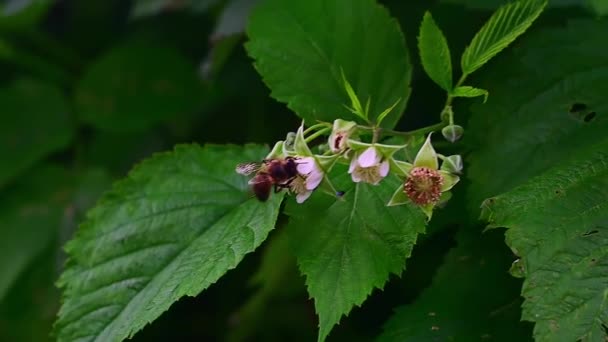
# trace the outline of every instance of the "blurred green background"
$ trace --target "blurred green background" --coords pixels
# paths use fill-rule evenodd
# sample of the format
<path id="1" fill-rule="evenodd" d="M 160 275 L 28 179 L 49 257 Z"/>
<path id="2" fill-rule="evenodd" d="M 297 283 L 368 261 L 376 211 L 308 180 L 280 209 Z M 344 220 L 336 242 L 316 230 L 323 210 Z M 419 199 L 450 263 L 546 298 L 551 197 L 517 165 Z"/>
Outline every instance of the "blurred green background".
<path id="1" fill-rule="evenodd" d="M 257 0 L 86 0 L 6 0 L 0 2 L 0 341 L 52 341 L 49 335 L 59 304 L 59 291 L 53 286 L 66 260 L 61 247 L 70 238 L 86 212 L 113 181 L 125 176 L 132 166 L 157 151 L 170 150 L 176 143 L 272 143 L 299 126 L 299 119 L 282 104 L 273 101 L 243 48 L 246 17 Z M 135 336 L 136 341 L 196 340 L 267 341 L 315 341 L 317 318 L 282 231 L 279 226 L 259 251 L 246 257 L 242 264 L 198 297 L 182 299 L 160 318 Z M 500 1 L 417 1 L 389 0 L 382 2 L 403 27 L 414 68 L 411 97 L 399 129 L 412 129 L 435 123 L 444 95 L 424 74 L 418 61 L 415 37 L 424 11 L 430 9 L 449 40 L 453 56 L 457 56 Z M 367 341 L 378 335 L 394 307 L 413 301 L 431 281 L 435 271 L 454 242 L 454 222 L 446 218 L 464 207 L 463 201 L 454 200 L 450 210 L 438 214 L 422 242 L 417 245 L 403 278 L 393 278 L 382 291 L 375 291 L 362 308 L 357 308 L 334 329 L 329 340 Z M 560 25 L 570 18 L 589 15 L 580 1 L 555 1 L 538 25 Z M 501 263 L 507 268 L 512 259 L 499 233 L 486 235 L 487 243 L 502 253 Z M 516 298 L 521 283 L 505 274 L 505 281 Z M 467 104 L 464 100 L 456 107 L 463 124 L 467 114 Z M 463 147 L 457 144 L 443 147 L 446 155 Z M 530 325 L 522 324 L 520 328 L 530 331 Z"/>

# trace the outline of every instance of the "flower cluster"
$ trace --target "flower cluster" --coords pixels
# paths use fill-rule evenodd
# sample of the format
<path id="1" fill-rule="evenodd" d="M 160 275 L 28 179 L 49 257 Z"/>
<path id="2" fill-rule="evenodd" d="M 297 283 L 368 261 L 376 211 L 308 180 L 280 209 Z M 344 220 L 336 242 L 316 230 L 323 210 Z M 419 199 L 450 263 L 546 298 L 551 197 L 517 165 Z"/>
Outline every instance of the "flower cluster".
<path id="1" fill-rule="evenodd" d="M 340 198 L 343 192 L 336 190 L 328 176 L 336 164 L 343 164 L 348 167 L 348 173 L 353 182 L 377 185 L 391 173 L 402 179 L 400 185 L 388 201 L 387 206 L 410 204 L 420 207 L 430 219 L 433 208 L 448 199 L 449 191 L 459 180 L 458 174 L 462 172 L 462 159 L 459 155 L 445 156 L 437 154 L 431 143 L 431 134 L 428 135 L 412 161 L 401 160 L 396 157 L 396 152 L 404 149 L 413 150 L 409 145 L 394 145 L 377 143 L 377 134 L 372 127 L 360 127 L 355 122 L 338 119 L 333 124 L 323 123 L 312 126 L 305 130 L 303 125 L 294 133 L 288 134 L 286 140 L 277 142 L 268 156 L 256 169 L 257 174 L 250 182 L 259 199 L 264 200 L 268 197 L 272 186 L 277 191 L 284 189 L 295 196 L 298 203 L 302 203 L 308 199 L 315 190 L 320 189 Z M 324 135 L 328 136 L 327 143 L 311 148 L 308 143 Z M 373 131 L 373 138 L 367 143 L 364 138 Z M 245 167 L 239 166 L 236 171 L 246 174 Z"/>

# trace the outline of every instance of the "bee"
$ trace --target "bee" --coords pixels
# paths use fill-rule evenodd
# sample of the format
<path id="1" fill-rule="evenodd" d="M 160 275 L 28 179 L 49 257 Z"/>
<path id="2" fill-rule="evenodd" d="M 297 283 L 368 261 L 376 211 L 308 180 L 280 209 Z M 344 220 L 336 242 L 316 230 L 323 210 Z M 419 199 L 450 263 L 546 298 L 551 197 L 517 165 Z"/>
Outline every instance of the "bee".
<path id="1" fill-rule="evenodd" d="M 257 173 L 249 182 L 256 197 L 261 201 L 265 201 L 269 198 L 271 190 L 274 185 L 275 192 L 279 192 L 282 188 L 288 188 L 290 184 L 298 175 L 297 166 L 297 158 L 291 157 L 287 157 L 283 159 L 268 159 L 264 160 L 260 163 L 255 162 L 240 164 L 236 166 L 236 172 L 243 175 L 249 175 L 255 172 Z"/>

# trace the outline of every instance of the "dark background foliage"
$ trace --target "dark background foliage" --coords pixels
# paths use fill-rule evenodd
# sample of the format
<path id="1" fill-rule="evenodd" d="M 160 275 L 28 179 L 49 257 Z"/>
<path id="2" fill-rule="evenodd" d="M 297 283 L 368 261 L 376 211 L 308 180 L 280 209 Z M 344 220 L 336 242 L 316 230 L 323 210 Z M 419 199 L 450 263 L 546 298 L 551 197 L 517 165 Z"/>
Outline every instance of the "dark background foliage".
<path id="1" fill-rule="evenodd" d="M 272 143 L 299 125 L 299 119 L 282 104 L 273 101 L 243 48 L 245 18 L 254 0 L 214 1 L 169 1 L 77 0 L 31 1 L 4 0 L 0 30 L 0 341 L 47 341 L 59 304 L 59 291 L 53 286 L 66 260 L 60 247 L 70 238 L 87 209 L 112 182 L 124 176 L 131 167 L 154 152 L 167 150 L 177 143 Z M 134 336 L 135 341 L 198 340 L 220 340 L 309 341 L 317 338 L 317 318 L 281 229 L 283 217 L 267 243 L 198 297 L 182 299 L 156 321 Z M 367 341 L 377 336 L 396 306 L 414 302 L 428 286 L 458 237 L 456 231 L 481 231 L 482 227 L 469 222 L 462 187 L 458 187 L 448 209 L 437 212 L 421 242 L 417 244 L 402 278 L 393 277 L 382 291 L 376 290 L 361 308 L 357 307 L 333 331 L 329 340 Z M 445 94 L 424 74 L 417 56 L 416 37 L 423 12 L 430 9 L 449 40 L 452 56 L 459 56 L 476 31 L 490 15 L 493 8 L 476 8 L 473 1 L 415 1 L 381 0 L 402 26 L 414 68 L 409 105 L 397 128 L 407 130 L 435 123 Z M 488 282 L 502 288 L 501 295 L 514 299 L 508 307 L 496 308 L 506 331 L 520 330 L 524 336 L 531 336 L 531 324 L 519 323 L 521 282 L 505 273 L 514 258 L 503 242 L 501 232 L 490 232 L 475 243 L 484 245 L 483 250 L 474 251 L 503 271 L 493 272 Z M 589 15 L 576 1 L 548 9 L 535 27 L 564 25 L 568 19 Z M 482 296 L 488 285 L 476 283 L 475 268 L 440 274 L 449 291 L 450 277 L 471 276 L 471 281 L 467 288 L 455 288 L 463 297 Z M 460 122 L 465 122 L 471 100 L 463 100 L 455 107 Z M 462 152 L 465 145 L 438 143 L 445 154 Z M 466 305 L 466 298 L 462 301 L 443 305 Z"/>

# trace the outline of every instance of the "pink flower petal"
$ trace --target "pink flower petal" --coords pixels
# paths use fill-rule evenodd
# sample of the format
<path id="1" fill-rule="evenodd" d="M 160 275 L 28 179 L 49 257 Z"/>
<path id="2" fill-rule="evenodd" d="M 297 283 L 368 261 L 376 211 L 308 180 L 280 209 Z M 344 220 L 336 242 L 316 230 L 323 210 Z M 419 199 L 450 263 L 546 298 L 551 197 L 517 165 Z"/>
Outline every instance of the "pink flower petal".
<path id="1" fill-rule="evenodd" d="M 353 173 L 352 172 L 351 177 L 353 181 L 353 182 L 358 183 L 362 180 L 361 179 L 360 177 L 357 173 Z"/>
<path id="2" fill-rule="evenodd" d="M 312 193 L 312 191 L 308 191 L 306 192 L 300 193 L 296 195 L 296 202 L 300 204 L 307 200 L 311 195 Z"/>
<path id="3" fill-rule="evenodd" d="M 306 189 L 309 190 L 313 190 L 320 184 L 323 179 L 323 173 L 321 172 L 315 172 L 313 171 L 306 179 Z"/>
<path id="4" fill-rule="evenodd" d="M 385 177 L 388 175 L 389 171 L 389 162 L 386 160 L 381 163 L 379 171 L 381 177 Z"/>
<path id="5" fill-rule="evenodd" d="M 297 161 L 297 172 L 303 175 L 307 175 L 312 171 L 315 166 L 315 162 L 313 157 L 304 157 L 306 158 L 302 158 Z"/>
<path id="6" fill-rule="evenodd" d="M 351 162 L 349 168 L 348 173 L 352 173 L 357 166 L 357 158 L 353 158 L 352 160 L 351 158 Z"/>
<path id="7" fill-rule="evenodd" d="M 365 168 L 370 167 L 375 165 L 379 162 L 377 153 L 375 148 L 373 147 L 368 147 L 358 158 L 358 163 L 360 166 Z"/>

